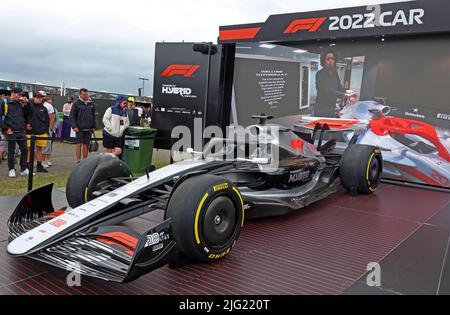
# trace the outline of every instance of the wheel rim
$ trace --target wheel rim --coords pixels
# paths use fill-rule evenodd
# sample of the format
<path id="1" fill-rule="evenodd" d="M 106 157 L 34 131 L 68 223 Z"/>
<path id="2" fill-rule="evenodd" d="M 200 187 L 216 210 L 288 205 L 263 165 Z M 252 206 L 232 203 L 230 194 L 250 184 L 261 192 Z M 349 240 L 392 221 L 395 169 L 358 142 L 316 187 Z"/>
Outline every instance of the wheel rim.
<path id="1" fill-rule="evenodd" d="M 376 184 L 378 181 L 380 177 L 380 163 L 378 159 L 379 158 L 374 158 L 371 165 L 369 175 L 369 179 L 371 184 Z"/>
<path id="2" fill-rule="evenodd" d="M 234 233 L 236 226 L 236 209 L 232 200 L 226 196 L 221 196 L 214 199 L 209 205 L 205 213 L 203 224 L 203 238 L 208 245 L 213 248 L 220 248 L 226 246 L 229 242 Z"/>

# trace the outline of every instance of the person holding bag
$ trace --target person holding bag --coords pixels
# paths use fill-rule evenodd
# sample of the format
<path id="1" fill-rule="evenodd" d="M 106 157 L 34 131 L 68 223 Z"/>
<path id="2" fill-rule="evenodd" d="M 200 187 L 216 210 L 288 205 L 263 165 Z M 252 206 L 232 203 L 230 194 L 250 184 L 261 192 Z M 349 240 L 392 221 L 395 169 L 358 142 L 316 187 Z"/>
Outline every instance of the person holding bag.
<path id="1" fill-rule="evenodd" d="M 124 133 L 126 129 L 130 126 L 130 123 L 126 108 L 127 108 L 127 98 L 124 96 L 118 96 L 116 100 L 115 105 L 107 109 L 104 115 L 103 120 L 104 127 L 103 132 L 103 145 L 107 153 L 111 153 L 118 157 L 122 154 L 123 143 L 124 139 Z"/>

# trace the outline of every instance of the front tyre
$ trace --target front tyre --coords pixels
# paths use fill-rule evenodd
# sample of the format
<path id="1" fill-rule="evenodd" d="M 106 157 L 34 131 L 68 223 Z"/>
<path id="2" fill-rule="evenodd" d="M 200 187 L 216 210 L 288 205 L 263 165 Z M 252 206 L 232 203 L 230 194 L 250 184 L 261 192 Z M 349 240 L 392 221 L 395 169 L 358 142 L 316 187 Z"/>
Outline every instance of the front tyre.
<path id="1" fill-rule="evenodd" d="M 66 197 L 70 207 L 75 208 L 84 204 L 96 198 L 93 194 L 96 191 L 102 188 L 102 184 L 110 181 L 115 178 L 127 178 L 132 177 L 132 173 L 128 166 L 124 162 L 109 154 L 104 154 L 102 155 L 96 156 L 80 163 L 74 168 L 68 178 L 66 186 Z"/>
<path id="2" fill-rule="evenodd" d="M 344 187 L 351 195 L 364 194 L 370 194 L 375 192 L 381 181 L 383 170 L 383 159 L 380 149 L 373 146 L 357 144 L 354 144 L 345 151 L 340 164 L 340 176 L 341 182 Z"/>
<path id="3" fill-rule="evenodd" d="M 189 259 L 202 262 L 214 262 L 228 255 L 235 245 L 244 222 L 244 207 L 242 197 L 236 186 L 229 181 L 217 176 L 207 174 L 188 178 L 176 188 L 167 206 L 166 218 L 172 218 L 172 228 L 173 236 L 180 251 Z"/>

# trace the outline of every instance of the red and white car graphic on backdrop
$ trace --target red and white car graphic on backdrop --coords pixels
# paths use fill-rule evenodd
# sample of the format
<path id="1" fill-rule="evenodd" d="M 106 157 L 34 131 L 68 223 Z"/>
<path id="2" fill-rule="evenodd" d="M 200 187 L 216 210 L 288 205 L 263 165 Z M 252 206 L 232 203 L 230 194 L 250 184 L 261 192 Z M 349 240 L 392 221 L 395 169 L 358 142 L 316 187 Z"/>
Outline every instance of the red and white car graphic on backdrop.
<path id="1" fill-rule="evenodd" d="M 385 163 L 384 176 L 390 178 L 427 185 L 450 188 L 450 153 L 445 144 L 448 139 L 448 132 L 443 132 L 440 139 L 435 127 L 422 121 L 386 116 L 391 112 L 391 108 L 374 101 L 362 101 L 344 107 L 340 112 L 340 118 L 336 119 L 313 117 L 304 117 L 296 128 L 313 130 L 318 123 L 322 125 L 327 124 L 333 134 L 341 134 L 337 137 L 343 142 L 355 141 L 360 144 L 368 144 L 376 146 L 382 150 L 383 158 Z"/>

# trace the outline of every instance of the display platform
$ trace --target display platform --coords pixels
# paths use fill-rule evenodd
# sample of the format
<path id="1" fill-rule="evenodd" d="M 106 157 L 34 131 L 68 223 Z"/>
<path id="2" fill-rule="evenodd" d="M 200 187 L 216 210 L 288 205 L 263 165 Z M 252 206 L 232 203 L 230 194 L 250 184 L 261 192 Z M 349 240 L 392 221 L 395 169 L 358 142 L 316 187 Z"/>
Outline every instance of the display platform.
<path id="1" fill-rule="evenodd" d="M 365 294 L 450 294 L 450 257 L 448 251 L 450 235 L 450 194 L 420 189 L 383 184 L 375 195 L 350 197 L 344 191 L 291 215 L 247 222 L 236 247 L 226 259 L 214 265 L 192 264 L 174 270 L 166 266 L 142 277 L 136 281 L 128 284 L 111 283 L 82 276 L 80 287 L 70 287 L 65 283 L 68 272 L 28 259 L 13 259 L 6 254 L 7 235 L 6 220 L 21 197 L 0 197 L 0 295 L 119 295 L 123 294 L 190 295 L 240 295 Z M 381 266 L 381 288 L 369 288 L 366 283 L 367 264 L 378 261 Z M 131 220 L 125 224 L 137 230 L 146 229 L 162 219 L 162 212 Z M 64 191 L 53 191 L 54 207 L 62 207 L 66 204 Z"/>

